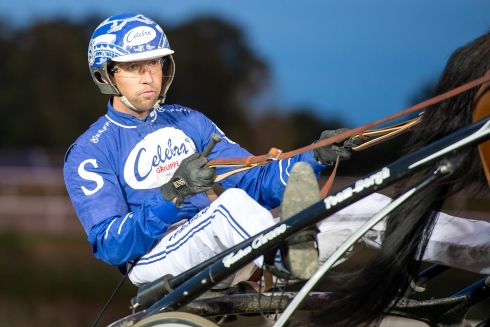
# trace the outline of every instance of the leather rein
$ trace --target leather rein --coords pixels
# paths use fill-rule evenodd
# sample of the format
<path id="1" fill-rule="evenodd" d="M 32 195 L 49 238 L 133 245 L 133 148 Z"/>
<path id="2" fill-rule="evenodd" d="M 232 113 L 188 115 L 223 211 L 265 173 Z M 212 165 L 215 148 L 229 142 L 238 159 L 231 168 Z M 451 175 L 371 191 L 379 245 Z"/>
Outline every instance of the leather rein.
<path id="1" fill-rule="evenodd" d="M 468 83 L 451 90 L 384 118 L 375 121 L 347 131 L 327 139 L 320 140 L 307 146 L 287 152 L 283 152 L 275 148 L 271 148 L 268 154 L 257 156 L 251 156 L 247 158 L 232 158 L 214 159 L 209 161 L 205 166 L 212 167 L 238 167 L 215 178 L 215 182 L 219 182 L 229 176 L 258 166 L 262 166 L 267 164 L 274 160 L 283 160 L 311 150 L 342 141 L 349 138 L 360 138 L 367 141 L 351 150 L 358 151 L 362 150 L 402 134 L 417 125 L 421 121 L 421 116 L 402 123 L 378 129 L 370 129 L 374 127 L 385 123 L 417 111 L 455 96 L 490 81 L 490 73 L 483 76 Z M 328 180 L 321 191 L 322 198 L 326 196 L 331 187 L 340 158 L 337 158 L 335 166 Z M 370 137 L 376 137 L 375 139 L 369 140 L 365 140 Z"/>

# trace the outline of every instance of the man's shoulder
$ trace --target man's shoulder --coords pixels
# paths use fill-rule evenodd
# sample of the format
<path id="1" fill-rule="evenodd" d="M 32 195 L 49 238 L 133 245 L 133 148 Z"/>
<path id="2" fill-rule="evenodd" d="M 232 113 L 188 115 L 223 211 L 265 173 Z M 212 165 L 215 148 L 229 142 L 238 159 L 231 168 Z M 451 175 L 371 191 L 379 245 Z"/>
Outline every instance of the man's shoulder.
<path id="1" fill-rule="evenodd" d="M 77 139 L 76 143 L 82 143 L 97 144 L 105 139 L 103 135 L 107 133 L 113 126 L 112 122 L 105 116 L 102 116 L 94 123 Z"/>
<path id="2" fill-rule="evenodd" d="M 82 153 L 92 152 L 101 152 L 95 149 L 100 148 L 102 143 L 107 143 L 110 138 L 103 136 L 110 132 L 107 132 L 113 127 L 111 121 L 104 116 L 102 116 L 88 128 L 85 132 L 80 135 L 74 143 L 70 146 L 65 155 L 65 162 L 67 159 L 69 154 L 73 152 L 73 151 L 77 152 L 82 151 Z M 103 148 L 107 148 L 106 146 L 102 146 Z"/>
<path id="3" fill-rule="evenodd" d="M 176 104 L 165 104 L 156 109 L 158 116 L 159 120 L 172 125 L 184 126 L 188 124 L 193 125 L 198 125 L 208 122 L 209 118 L 199 111 L 180 105 Z"/>
<path id="4" fill-rule="evenodd" d="M 196 110 L 177 104 L 165 104 L 163 105 L 162 105 L 158 108 L 156 110 L 159 114 L 175 116 L 175 115 L 180 116 L 185 116 L 197 114 L 198 115 L 203 115 L 203 114 Z"/>

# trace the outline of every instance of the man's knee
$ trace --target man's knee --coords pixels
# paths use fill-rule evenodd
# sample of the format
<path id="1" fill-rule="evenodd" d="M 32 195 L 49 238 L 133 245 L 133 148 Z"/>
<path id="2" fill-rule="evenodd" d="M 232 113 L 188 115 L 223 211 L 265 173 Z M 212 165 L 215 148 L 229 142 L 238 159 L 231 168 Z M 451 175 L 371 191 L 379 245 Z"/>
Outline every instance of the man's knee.
<path id="1" fill-rule="evenodd" d="M 269 211 L 262 206 L 260 204 L 247 194 L 247 192 L 241 189 L 236 188 L 232 188 L 225 191 L 219 198 L 218 204 L 223 206 L 232 211 L 237 215 L 247 215 L 248 217 L 251 215 L 256 215 L 260 216 L 267 215 L 267 216 L 271 215 Z"/>
<path id="2" fill-rule="evenodd" d="M 246 208 L 253 210 L 260 210 L 258 207 L 262 208 L 253 198 L 248 195 L 246 191 L 236 188 L 231 188 L 222 193 L 218 199 L 218 203 L 232 210 L 243 210 Z"/>
<path id="3" fill-rule="evenodd" d="M 231 188 L 226 190 L 218 197 L 223 200 L 228 200 L 240 198 L 241 199 L 246 198 L 251 199 L 249 195 L 243 190 L 238 188 Z"/>

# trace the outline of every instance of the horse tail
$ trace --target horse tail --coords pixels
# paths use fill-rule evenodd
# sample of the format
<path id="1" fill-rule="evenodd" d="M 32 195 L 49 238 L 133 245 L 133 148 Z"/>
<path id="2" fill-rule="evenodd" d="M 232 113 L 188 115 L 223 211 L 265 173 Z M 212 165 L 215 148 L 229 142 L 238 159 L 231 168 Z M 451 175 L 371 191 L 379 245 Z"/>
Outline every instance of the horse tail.
<path id="1" fill-rule="evenodd" d="M 437 214 L 443 202 L 447 192 L 447 187 L 439 185 L 437 186 L 429 187 L 414 196 L 410 204 L 404 204 L 391 215 L 388 219 L 382 248 L 363 270 L 350 274 L 349 282 L 343 285 L 340 293 L 335 294 L 331 305 L 319 314 L 313 317 L 313 322 L 320 322 L 326 325 L 349 326 L 368 325 L 382 318 L 384 312 L 393 307 L 406 291 L 419 268 L 419 264 L 436 220 Z"/>

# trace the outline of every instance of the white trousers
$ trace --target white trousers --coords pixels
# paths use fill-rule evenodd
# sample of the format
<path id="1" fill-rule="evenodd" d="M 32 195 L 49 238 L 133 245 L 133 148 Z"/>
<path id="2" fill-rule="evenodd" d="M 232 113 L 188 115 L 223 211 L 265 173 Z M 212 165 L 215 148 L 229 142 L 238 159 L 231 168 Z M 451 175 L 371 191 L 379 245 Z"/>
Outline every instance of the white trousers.
<path id="1" fill-rule="evenodd" d="M 210 205 L 184 224 L 175 226 L 146 254 L 138 261 L 129 274 L 130 280 L 138 287 L 167 274 L 175 276 L 181 273 L 275 224 L 278 220 L 240 189 L 229 189 Z M 454 217 L 441 213 L 436 224 L 425 253 L 424 260 L 484 274 L 490 274 L 490 223 Z M 380 194 L 373 194 L 347 207 L 319 223 L 318 243 L 320 256 L 320 262 L 324 262 L 342 243 L 364 223 L 389 203 L 391 199 Z M 353 253 L 364 246 L 380 248 L 385 222 L 380 222 L 364 235 L 358 242 L 337 264 L 348 258 Z M 262 256 L 253 261 L 255 266 L 251 265 L 236 276 L 231 276 L 219 286 L 224 287 L 248 279 L 256 267 L 262 266 Z"/>
<path id="2" fill-rule="evenodd" d="M 422 260 L 483 274 L 490 274 L 490 222 L 455 217 L 441 212 L 438 216 L 436 224 L 430 238 Z M 318 235 L 320 261 L 324 262 L 342 243 L 368 220 L 389 203 L 391 199 L 383 195 L 375 193 L 355 203 L 322 221 L 318 225 L 321 232 Z M 336 264 L 346 260 L 350 255 L 364 246 L 380 249 L 385 224 L 383 220 L 365 234 L 342 259 L 336 262 Z"/>
<path id="3" fill-rule="evenodd" d="M 152 281 L 167 274 L 175 276 L 214 256 L 219 253 L 257 234 L 275 224 L 272 214 L 257 203 L 241 189 L 229 189 L 224 192 L 210 205 L 180 227 L 169 232 L 146 254 L 140 259 L 130 272 L 129 277 L 134 284 L 139 286 Z M 256 266 L 262 266 L 262 256 L 254 261 Z M 233 276 L 229 280 L 225 281 L 223 287 L 233 283 Z M 253 270 L 243 280 L 248 279 Z"/>

